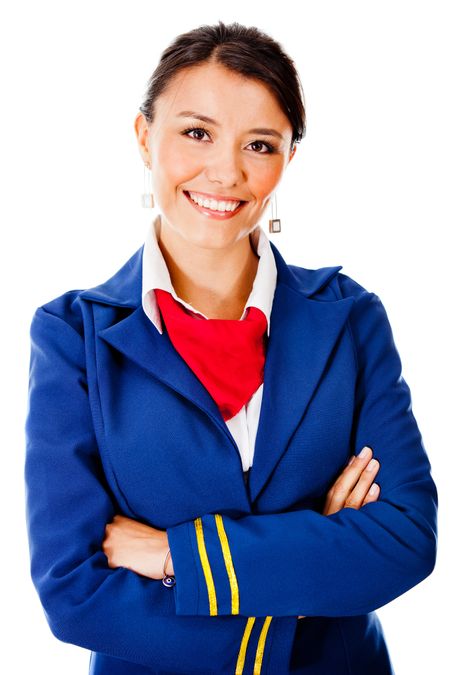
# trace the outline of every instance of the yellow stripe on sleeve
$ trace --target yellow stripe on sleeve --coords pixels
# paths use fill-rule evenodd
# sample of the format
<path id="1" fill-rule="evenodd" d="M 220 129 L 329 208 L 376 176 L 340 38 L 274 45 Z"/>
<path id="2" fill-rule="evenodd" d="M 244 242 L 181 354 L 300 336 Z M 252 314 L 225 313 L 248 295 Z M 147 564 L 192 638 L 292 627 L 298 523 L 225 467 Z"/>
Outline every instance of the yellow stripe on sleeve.
<path id="1" fill-rule="evenodd" d="M 203 528 L 201 517 L 199 517 L 194 520 L 198 549 L 201 562 L 206 582 L 209 601 L 210 613 L 211 616 L 218 614 L 217 605 L 217 601 L 213 577 L 206 549 Z"/>
<path id="2" fill-rule="evenodd" d="M 267 634 L 270 624 L 272 620 L 272 616 L 267 616 L 262 627 L 260 635 L 258 642 L 256 653 L 253 675 L 260 675 L 264 652 L 265 645 Z"/>
<path id="3" fill-rule="evenodd" d="M 235 675 L 242 675 L 244 669 L 246 653 L 248 643 L 253 626 L 255 622 L 255 617 L 248 617 L 241 643 L 239 652 L 235 671 Z"/>
<path id="4" fill-rule="evenodd" d="M 235 572 L 228 540 L 223 523 L 223 519 L 221 514 L 215 514 L 215 520 L 222 549 L 222 551 L 229 580 L 231 592 L 231 615 L 239 614 L 239 591 L 237 579 Z"/>

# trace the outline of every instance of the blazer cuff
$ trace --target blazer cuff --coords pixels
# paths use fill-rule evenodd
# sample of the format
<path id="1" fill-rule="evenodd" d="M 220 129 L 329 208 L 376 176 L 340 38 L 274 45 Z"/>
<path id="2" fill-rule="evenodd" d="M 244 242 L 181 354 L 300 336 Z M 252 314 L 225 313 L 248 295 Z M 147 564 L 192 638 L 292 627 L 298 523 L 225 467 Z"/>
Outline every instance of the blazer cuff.
<path id="1" fill-rule="evenodd" d="M 167 528 L 167 533 L 172 559 L 176 583 L 173 587 L 175 599 L 175 610 L 177 615 L 199 615 L 210 616 L 239 614 L 239 591 L 228 539 L 224 529 L 221 514 L 207 514 L 201 517 Z"/>

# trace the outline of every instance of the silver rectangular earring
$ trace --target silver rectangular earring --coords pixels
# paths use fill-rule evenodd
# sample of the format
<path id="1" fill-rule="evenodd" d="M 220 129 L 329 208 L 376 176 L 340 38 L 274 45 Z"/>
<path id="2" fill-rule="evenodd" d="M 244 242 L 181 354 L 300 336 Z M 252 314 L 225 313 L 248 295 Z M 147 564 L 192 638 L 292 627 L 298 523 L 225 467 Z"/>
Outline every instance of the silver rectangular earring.
<path id="1" fill-rule="evenodd" d="M 275 216 L 274 218 L 273 204 L 272 197 L 271 200 L 271 207 L 272 217 L 269 221 L 269 232 L 272 233 L 277 233 L 281 232 L 281 221 L 277 216 L 277 209 L 276 194 L 274 194 L 275 202 Z"/>
<path id="2" fill-rule="evenodd" d="M 141 203 L 143 208 L 147 208 L 154 209 L 154 197 L 152 192 L 151 181 L 151 176 L 150 167 L 148 163 L 144 163 L 144 191 L 141 196 Z"/>

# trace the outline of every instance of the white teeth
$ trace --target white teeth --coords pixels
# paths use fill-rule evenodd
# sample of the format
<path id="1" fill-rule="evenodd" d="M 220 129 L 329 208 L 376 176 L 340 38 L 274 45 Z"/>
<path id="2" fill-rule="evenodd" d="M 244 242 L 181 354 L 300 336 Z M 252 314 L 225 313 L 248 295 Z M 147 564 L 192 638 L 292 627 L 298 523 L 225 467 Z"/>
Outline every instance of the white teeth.
<path id="1" fill-rule="evenodd" d="M 204 199 L 191 192 L 187 192 L 192 200 L 201 206 L 202 206 L 211 210 L 220 211 L 234 211 L 240 204 L 240 202 L 232 201 L 219 201 L 212 199 Z"/>

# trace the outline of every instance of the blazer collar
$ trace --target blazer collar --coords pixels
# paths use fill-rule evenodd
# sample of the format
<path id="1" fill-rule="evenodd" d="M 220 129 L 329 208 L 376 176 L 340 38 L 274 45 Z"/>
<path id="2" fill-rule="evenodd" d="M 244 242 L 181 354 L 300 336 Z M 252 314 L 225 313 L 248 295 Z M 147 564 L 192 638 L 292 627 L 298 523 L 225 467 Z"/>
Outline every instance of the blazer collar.
<path id="1" fill-rule="evenodd" d="M 248 487 L 250 503 L 254 502 L 264 488 L 281 457 L 288 449 L 289 439 L 300 424 L 345 324 L 354 301 L 352 297 L 335 300 L 314 300 L 314 296 L 336 276 L 342 266 L 325 267 L 313 270 L 287 264 L 274 244 L 270 241 L 277 267 L 277 282 L 271 314 L 271 334 L 268 342 L 264 374 L 264 388 L 253 462 L 249 475 Z M 166 332 L 160 334 L 145 314 L 142 305 L 142 245 L 110 279 L 99 285 L 82 291 L 78 294 L 83 300 L 92 302 L 97 336 L 205 412 L 221 429 L 238 456 L 235 461 L 237 467 L 241 466 L 239 450 L 213 398 L 174 348 Z M 132 308 L 130 312 L 118 320 L 115 314 L 102 310 L 102 305 Z M 117 320 L 110 325 L 111 317 Z"/>

